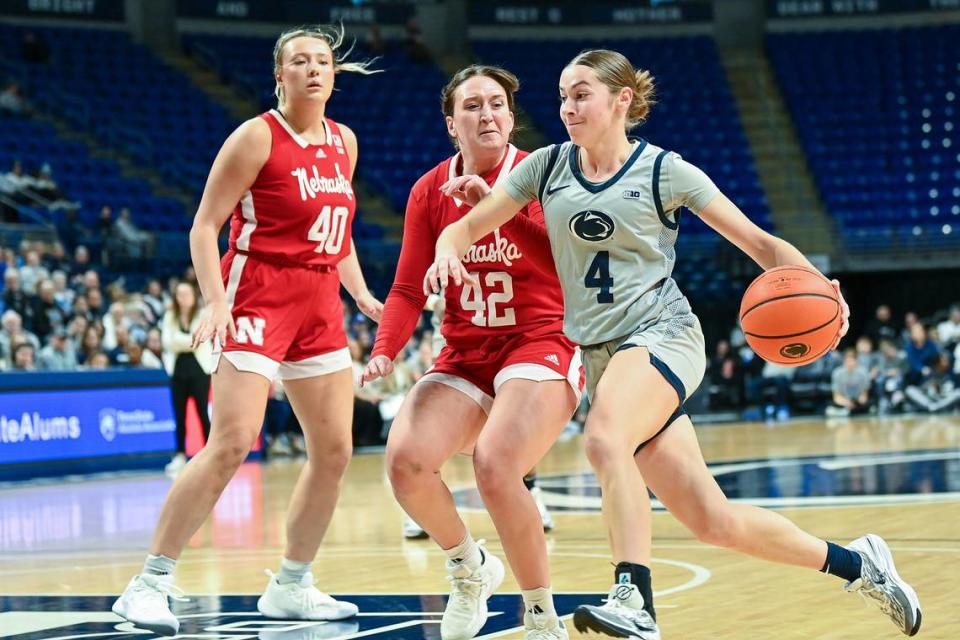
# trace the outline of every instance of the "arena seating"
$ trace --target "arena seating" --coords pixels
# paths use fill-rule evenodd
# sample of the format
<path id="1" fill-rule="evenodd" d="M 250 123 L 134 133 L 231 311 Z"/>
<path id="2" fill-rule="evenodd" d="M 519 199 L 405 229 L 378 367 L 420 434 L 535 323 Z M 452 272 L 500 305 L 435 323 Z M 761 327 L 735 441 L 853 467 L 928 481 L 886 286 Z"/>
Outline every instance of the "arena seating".
<path id="1" fill-rule="evenodd" d="M 960 25 L 917 28 L 770 34 L 766 45 L 822 197 L 839 224 L 847 248 L 883 250 L 905 248 L 954 246 L 960 242 L 960 141 L 957 131 L 960 88 Z"/>

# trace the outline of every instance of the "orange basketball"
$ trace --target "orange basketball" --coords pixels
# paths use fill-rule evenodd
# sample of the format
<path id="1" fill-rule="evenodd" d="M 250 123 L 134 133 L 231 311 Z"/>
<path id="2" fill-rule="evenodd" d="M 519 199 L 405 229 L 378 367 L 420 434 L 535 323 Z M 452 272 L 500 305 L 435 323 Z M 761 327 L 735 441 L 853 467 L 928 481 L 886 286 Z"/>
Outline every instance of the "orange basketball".
<path id="1" fill-rule="evenodd" d="M 831 282 L 817 272 L 803 266 L 783 266 L 766 271 L 754 280 L 744 294 L 740 309 L 740 321 L 747 343 L 762 359 L 778 364 L 796 366 L 813 362 L 828 351 L 838 335 L 842 322 L 841 305 Z"/>

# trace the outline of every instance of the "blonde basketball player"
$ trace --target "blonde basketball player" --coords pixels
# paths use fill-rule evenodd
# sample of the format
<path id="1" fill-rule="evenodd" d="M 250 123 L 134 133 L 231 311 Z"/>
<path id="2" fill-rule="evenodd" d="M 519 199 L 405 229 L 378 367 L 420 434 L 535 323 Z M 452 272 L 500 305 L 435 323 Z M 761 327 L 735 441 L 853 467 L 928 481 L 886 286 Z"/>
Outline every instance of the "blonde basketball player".
<path id="1" fill-rule="evenodd" d="M 284 32 L 275 44 L 274 63 L 278 108 L 247 121 L 230 135 L 214 161 L 191 233 L 192 258 L 206 306 L 194 335 L 194 347 L 214 337 L 220 348 L 212 381 L 216 400 L 209 443 L 180 473 L 167 496 L 143 571 L 132 579 L 112 610 L 142 629 L 175 636 L 180 624 L 169 608 L 168 596 L 180 594 L 171 576 L 184 546 L 206 518 L 259 435 L 272 378 L 279 376 L 305 433 L 308 455 L 290 501 L 285 552 L 279 573 L 271 576 L 257 609 L 268 618 L 334 620 L 356 615 L 355 604 L 336 600 L 315 587 L 310 567 L 332 516 L 352 449 L 351 432 L 353 400 L 352 367 L 343 326 L 340 287 L 342 283 L 364 313 L 377 320 L 383 306 L 367 290 L 349 232 L 356 205 L 351 181 L 357 158 L 357 139 L 351 130 L 325 117 L 325 108 L 333 90 L 336 72 L 344 71 L 370 72 L 364 63 L 348 63 L 336 53 L 343 39 L 342 31 L 308 28 Z M 222 226 L 232 216 L 229 250 L 220 261 L 217 239 Z"/>
<path id="2" fill-rule="evenodd" d="M 613 587 L 604 606 L 580 606 L 574 619 L 578 629 L 590 629 L 618 637 L 659 639 L 650 583 L 651 514 L 647 488 L 702 541 L 773 561 L 831 573 L 847 580 L 846 589 L 870 598 L 908 636 L 918 632 L 922 618 L 916 592 L 897 575 L 889 548 L 877 535 L 862 536 L 845 548 L 811 536 L 777 513 L 728 501 L 704 463 L 691 421 L 683 413 L 683 401 L 699 386 L 706 364 L 700 324 L 671 275 L 676 258 L 675 247 L 681 206 L 685 206 L 765 268 L 795 264 L 813 267 L 796 248 L 756 227 L 698 168 L 646 141 L 629 139 L 625 133 L 647 116 L 653 89 L 653 79 L 615 51 L 595 50 L 579 54 L 563 70 L 559 83 L 561 116 L 571 141 L 534 152 L 462 220 L 446 228 L 437 243 L 436 258 L 425 279 L 425 289 L 432 290 L 467 277 L 460 259 L 473 241 L 509 220 L 527 202 L 538 197 L 544 209 L 548 235 L 564 293 L 566 334 L 583 348 L 591 406 L 585 431 L 585 450 L 602 488 L 602 505 L 616 565 Z M 472 182 L 469 176 L 449 181 L 444 190 L 455 197 Z M 848 310 L 845 303 L 842 334 L 846 333 Z"/>

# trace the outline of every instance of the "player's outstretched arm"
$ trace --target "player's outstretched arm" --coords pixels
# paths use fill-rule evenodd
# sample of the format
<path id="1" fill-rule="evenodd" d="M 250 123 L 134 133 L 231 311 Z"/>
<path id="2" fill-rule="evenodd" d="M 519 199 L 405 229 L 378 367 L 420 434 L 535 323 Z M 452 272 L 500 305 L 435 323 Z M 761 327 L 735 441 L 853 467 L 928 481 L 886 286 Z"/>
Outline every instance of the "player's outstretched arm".
<path id="1" fill-rule="evenodd" d="M 516 201 L 501 187 L 496 187 L 489 195 L 484 198 L 463 218 L 445 228 L 437 240 L 434 262 L 427 271 L 424 280 L 424 290 L 426 294 L 439 292 L 452 279 L 458 286 L 465 281 L 473 283 L 474 279 L 463 267 L 460 258 L 465 255 L 471 245 L 478 240 L 510 220 L 525 206 Z"/>

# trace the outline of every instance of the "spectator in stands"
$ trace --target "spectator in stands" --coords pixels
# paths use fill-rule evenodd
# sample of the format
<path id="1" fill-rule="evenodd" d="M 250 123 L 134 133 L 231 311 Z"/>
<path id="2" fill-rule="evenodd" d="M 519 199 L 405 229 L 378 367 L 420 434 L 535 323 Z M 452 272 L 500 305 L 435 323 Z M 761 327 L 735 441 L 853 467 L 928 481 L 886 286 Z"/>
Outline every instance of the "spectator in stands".
<path id="1" fill-rule="evenodd" d="M 109 307 L 108 313 L 103 317 L 102 321 L 104 329 L 103 340 L 103 348 L 110 356 L 110 352 L 118 346 L 117 335 L 119 327 L 129 328 L 125 316 L 125 305 L 121 302 L 113 302 Z"/>
<path id="2" fill-rule="evenodd" d="M 938 325 L 938 332 L 941 345 L 947 349 L 952 350 L 954 346 L 960 343 L 960 304 L 956 304 L 950 307 L 949 317 Z"/>
<path id="3" fill-rule="evenodd" d="M 194 352 L 191 347 L 193 334 L 199 326 L 201 305 L 195 288 L 187 283 L 180 283 L 176 289 L 171 308 L 165 312 L 161 329 L 162 340 L 164 348 L 164 366 L 171 379 L 171 388 L 177 427 L 176 454 L 166 468 L 167 474 L 174 475 L 186 464 L 186 411 L 188 400 L 194 398 L 203 428 L 205 441 L 209 438 L 210 426 L 208 407 L 211 380 L 210 375 L 213 368 L 212 349 L 209 341 L 202 342 Z"/>
<path id="4" fill-rule="evenodd" d="M 44 64 L 48 62 L 50 57 L 50 52 L 48 46 L 42 38 L 32 31 L 26 31 L 23 35 L 20 42 L 20 49 L 22 57 L 25 62 L 36 64 Z"/>
<path id="5" fill-rule="evenodd" d="M 80 221 L 77 210 L 72 208 L 68 208 L 57 225 L 58 234 L 72 251 L 76 251 L 80 248 L 79 243 L 84 242 L 88 242 L 92 236 L 92 231 Z M 85 246 L 83 251 L 87 252 Z"/>
<path id="6" fill-rule="evenodd" d="M 382 435 L 384 423 L 378 406 L 384 397 L 369 385 L 361 387 L 359 382 L 365 368 L 364 354 L 357 340 L 349 337 L 348 346 L 353 363 L 354 403 L 353 428 L 353 441 L 356 446 L 367 446 L 385 443 Z"/>
<path id="7" fill-rule="evenodd" d="M 365 43 L 367 48 L 372 54 L 377 55 L 384 53 L 387 47 L 385 40 L 383 39 L 380 27 L 377 23 L 372 23 L 370 26 L 365 39 Z"/>
<path id="8" fill-rule="evenodd" d="M 7 365 L 11 365 L 13 358 L 13 352 L 16 345 L 22 342 L 28 342 L 33 346 L 35 352 L 39 350 L 40 344 L 38 338 L 31 332 L 24 329 L 22 317 L 16 310 L 8 309 L 0 318 L 0 352 L 3 356 Z"/>
<path id="9" fill-rule="evenodd" d="M 81 350 L 84 336 L 89 325 L 88 319 L 81 315 L 74 315 L 69 320 L 67 326 L 67 335 L 75 354 Z"/>
<path id="10" fill-rule="evenodd" d="M 67 286 L 67 276 L 65 271 L 61 270 L 52 271 L 51 280 L 54 286 L 54 299 L 67 316 L 72 315 L 73 302 L 77 293 Z"/>
<path id="11" fill-rule="evenodd" d="M 130 345 L 136 343 L 130 339 L 129 329 L 122 322 L 115 327 L 112 346 L 107 345 L 106 340 L 106 332 L 101 345 L 110 360 L 112 366 L 126 366 L 130 365 L 128 349 Z"/>
<path id="12" fill-rule="evenodd" d="M 99 288 L 91 288 L 86 291 L 85 296 L 90 314 L 96 319 L 102 318 L 105 313 L 103 294 Z"/>
<path id="13" fill-rule="evenodd" d="M 93 323 L 95 319 L 93 314 L 91 313 L 87 299 L 85 296 L 81 295 L 75 298 L 72 310 L 72 317 L 82 317 L 87 324 Z"/>
<path id="14" fill-rule="evenodd" d="M 148 368 L 164 368 L 163 359 L 163 350 L 161 329 L 157 328 L 151 328 L 147 333 L 146 339 L 144 347 L 143 360 L 144 366 Z"/>
<path id="15" fill-rule="evenodd" d="M 16 311 L 22 317 L 28 317 L 32 311 L 30 300 L 26 293 L 21 288 L 19 271 L 15 268 L 7 268 L 4 274 L 4 284 L 5 286 L 3 299 L 4 309 Z"/>
<path id="16" fill-rule="evenodd" d="M 94 352 L 87 360 L 87 364 L 86 368 L 91 369 L 109 369 L 110 363 L 108 356 L 102 352 Z"/>
<path id="17" fill-rule="evenodd" d="M 102 350 L 101 345 L 101 337 L 100 332 L 96 326 L 91 324 L 85 329 L 78 355 L 78 362 L 82 365 L 86 364 L 92 366 L 91 360 L 95 354 L 103 354 L 107 359 L 107 365 L 109 365 L 109 359 Z"/>
<path id="18" fill-rule="evenodd" d="M 76 285 L 81 283 L 86 272 L 91 269 L 90 258 L 90 253 L 88 248 L 84 245 L 77 245 L 74 250 L 74 255 L 69 275 L 71 284 Z M 83 288 L 78 288 L 78 293 L 83 293 Z"/>
<path id="19" fill-rule="evenodd" d="M 146 317 L 146 307 L 140 294 L 131 294 L 125 305 L 125 315 L 130 333 L 131 338 L 139 344 L 143 345 L 146 341 L 147 337 L 147 333 L 151 326 Z"/>
<path id="20" fill-rule="evenodd" d="M 25 174 L 20 160 L 14 160 L 10 171 L 5 174 L 5 184 L 4 188 L 5 194 L 16 202 L 23 204 L 28 204 L 32 201 L 28 194 L 32 183 L 32 179 L 29 175 Z"/>
<path id="21" fill-rule="evenodd" d="M 926 378 L 930 376 L 933 364 L 939 355 L 939 351 L 935 343 L 929 339 L 925 328 L 921 322 L 914 322 L 910 330 L 910 338 L 905 347 L 908 368 L 905 377 L 905 381 L 908 386 L 920 386 Z"/>
<path id="22" fill-rule="evenodd" d="M 0 94 L 0 115 L 5 115 L 17 117 L 30 115 L 29 105 L 26 100 L 20 93 L 19 86 L 17 82 L 9 82 Z"/>
<path id="23" fill-rule="evenodd" d="M 405 364 L 416 380 L 419 380 L 432 365 L 434 360 L 434 351 L 432 342 L 433 338 L 432 332 L 424 332 L 420 340 L 417 350 L 407 358 Z"/>
<path id="24" fill-rule="evenodd" d="M 38 369 L 46 371 L 68 371 L 75 370 L 78 366 L 76 351 L 67 331 L 64 327 L 54 330 L 47 345 L 40 350 L 38 358 Z"/>
<path id="25" fill-rule="evenodd" d="M 960 392 L 952 378 L 950 370 L 949 356 L 945 353 L 938 353 L 931 362 L 929 375 L 925 376 L 921 381 L 909 384 L 905 391 L 907 398 L 919 408 L 934 413 L 944 411 L 960 404 Z"/>
<path id="26" fill-rule="evenodd" d="M 429 64 L 432 60 L 432 56 L 422 37 L 421 31 L 419 25 L 415 19 L 411 18 L 405 25 L 404 48 L 407 56 L 412 62 L 420 64 Z"/>
<path id="27" fill-rule="evenodd" d="M 12 369 L 16 371 L 32 371 L 36 370 L 35 359 L 35 348 L 30 342 L 22 342 L 15 347 Z"/>
<path id="28" fill-rule="evenodd" d="M 158 326 L 164 316 L 169 303 L 169 298 L 165 295 L 160 281 L 156 279 L 151 279 L 147 284 L 143 302 L 146 308 L 148 322 L 153 326 Z"/>
<path id="29" fill-rule="evenodd" d="M 743 377 L 737 357 L 731 351 L 730 343 L 726 340 L 721 340 L 717 343 L 715 355 L 709 366 L 710 390 L 710 408 L 738 408 L 742 406 L 743 394 Z"/>
<path id="30" fill-rule="evenodd" d="M 843 365 L 834 370 L 831 377 L 832 400 L 833 404 L 827 407 L 826 412 L 827 417 L 841 417 L 864 414 L 869 411 L 870 403 L 869 393 L 871 384 L 869 374 L 859 365 L 857 351 L 853 349 L 847 349 L 844 353 Z"/>
<path id="31" fill-rule="evenodd" d="M 131 368 L 151 368 L 144 361 L 144 355 L 146 352 L 142 345 L 136 341 L 130 340 L 127 345 L 125 351 L 126 367 Z"/>
<path id="32" fill-rule="evenodd" d="M 130 210 L 124 206 L 113 225 L 111 235 L 115 238 L 118 255 L 133 259 L 140 259 L 147 256 L 151 236 L 148 232 L 142 231 L 133 223 Z"/>
<path id="33" fill-rule="evenodd" d="M 42 253 L 41 260 L 43 265 L 51 274 L 55 271 L 59 270 L 64 271 L 69 267 L 69 262 L 64 245 L 61 242 L 57 241 L 49 245 L 48 249 Z"/>
<path id="34" fill-rule="evenodd" d="M 891 319 L 891 311 L 888 305 L 883 304 L 877 307 L 874 318 L 868 325 L 866 333 L 875 344 L 879 344 L 881 340 L 897 340 L 898 332 Z"/>
<path id="35" fill-rule="evenodd" d="M 919 323 L 919 318 L 916 312 L 912 311 L 905 312 L 903 327 L 901 330 L 901 340 L 905 343 L 909 342 L 911 338 L 913 327 Z"/>
<path id="36" fill-rule="evenodd" d="M 764 362 L 761 375 L 750 380 L 748 384 L 748 394 L 752 402 L 763 406 L 765 415 L 768 420 L 776 419 L 783 421 L 788 420 L 790 416 L 790 384 L 796 371 L 795 367 L 790 367 L 769 362 Z"/>
<path id="37" fill-rule="evenodd" d="M 49 271 L 41 264 L 41 254 L 36 249 L 32 249 L 25 254 L 25 263 L 20 269 L 20 279 L 21 287 L 26 294 L 31 296 L 37 294 L 37 286 L 40 281 L 49 278 Z"/>
<path id="38" fill-rule="evenodd" d="M 874 351 L 873 342 L 869 336 L 863 335 L 858 338 L 855 346 L 858 364 L 858 366 L 868 373 L 871 380 L 875 380 L 879 372 L 880 359 L 880 354 Z"/>
<path id="39" fill-rule="evenodd" d="M 78 204 L 67 200 L 52 176 L 52 166 L 48 163 L 43 163 L 33 177 L 33 190 L 43 198 L 49 201 L 47 208 L 52 211 L 62 209 L 76 208 Z"/>
<path id="40" fill-rule="evenodd" d="M 64 327 L 66 322 L 66 315 L 54 299 L 55 289 L 51 279 L 43 279 L 38 288 L 39 294 L 33 301 L 31 328 L 41 341 L 45 341 L 50 334 L 56 329 Z"/>

